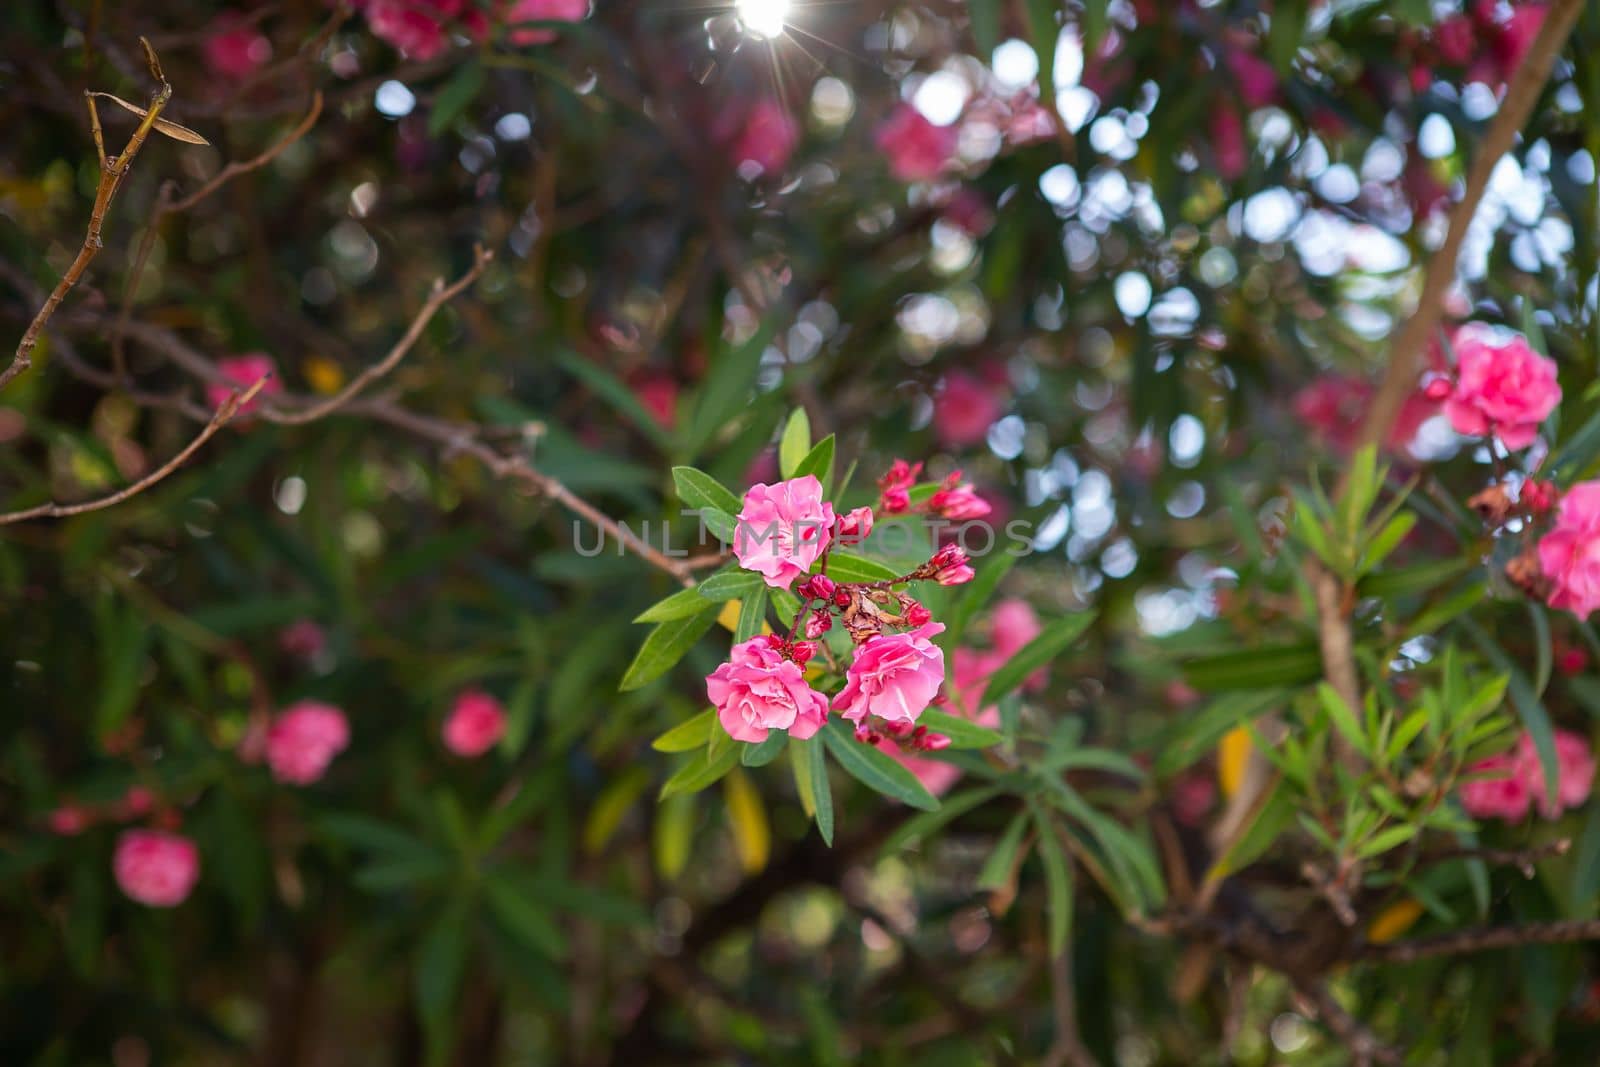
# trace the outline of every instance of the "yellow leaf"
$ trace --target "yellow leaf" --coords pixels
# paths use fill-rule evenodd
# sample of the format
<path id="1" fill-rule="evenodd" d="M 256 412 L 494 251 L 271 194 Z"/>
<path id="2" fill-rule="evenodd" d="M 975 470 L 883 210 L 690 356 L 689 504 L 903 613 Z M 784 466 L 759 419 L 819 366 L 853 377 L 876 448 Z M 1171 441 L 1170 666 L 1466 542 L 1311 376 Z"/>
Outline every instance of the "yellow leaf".
<path id="1" fill-rule="evenodd" d="M 728 814 L 741 864 L 747 874 L 758 874 L 766 866 L 770 852 L 770 828 L 760 794 L 740 768 L 736 768 L 726 777 L 724 785 Z"/>
<path id="2" fill-rule="evenodd" d="M 168 120 L 157 117 L 153 125 L 156 130 L 176 140 L 191 144 L 209 145 L 209 141 L 193 130 Z M 109 93 L 95 91 L 93 96 L 108 99 L 141 118 L 148 115 L 148 110 L 123 100 Z"/>
<path id="3" fill-rule="evenodd" d="M 1423 906 L 1413 898 L 1395 903 L 1383 910 L 1370 924 L 1367 935 L 1368 941 L 1372 943 L 1385 943 L 1395 939 L 1409 930 L 1423 913 Z"/>
<path id="4" fill-rule="evenodd" d="M 726 602 L 717 619 L 718 623 L 731 633 L 736 630 L 742 603 L 739 599 Z"/>
<path id="5" fill-rule="evenodd" d="M 341 368 L 331 360 L 320 356 L 312 356 L 303 361 L 301 369 L 303 376 L 314 391 L 323 395 L 335 394 L 344 384 L 345 376 Z"/>
<path id="6" fill-rule="evenodd" d="M 650 781 L 650 773 L 641 767 L 636 767 L 616 779 L 600 793 L 585 822 L 582 836 L 584 849 L 591 854 L 601 851 L 614 834 L 621 822 Z"/>
<path id="7" fill-rule="evenodd" d="M 1249 730 L 1243 727 L 1236 727 L 1224 735 L 1218 747 L 1217 758 L 1217 771 L 1219 787 L 1225 797 L 1231 797 L 1238 789 L 1242 781 L 1249 756 L 1252 750 L 1252 738 Z"/>
<path id="8" fill-rule="evenodd" d="M 695 794 L 679 794 L 666 799 L 658 806 L 652 837 L 656 868 L 661 877 L 669 881 L 675 880 L 685 867 L 689 857 L 697 798 Z"/>

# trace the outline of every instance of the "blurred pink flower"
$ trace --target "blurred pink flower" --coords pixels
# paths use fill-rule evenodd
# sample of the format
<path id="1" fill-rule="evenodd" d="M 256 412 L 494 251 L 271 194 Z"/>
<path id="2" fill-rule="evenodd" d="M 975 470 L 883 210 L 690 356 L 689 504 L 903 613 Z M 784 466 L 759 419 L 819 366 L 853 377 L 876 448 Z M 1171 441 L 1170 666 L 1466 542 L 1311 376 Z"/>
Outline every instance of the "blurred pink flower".
<path id="1" fill-rule="evenodd" d="M 942 206 L 941 217 L 947 222 L 972 238 L 981 237 L 993 227 L 995 219 L 994 212 L 983 195 L 969 187 L 963 186 Z"/>
<path id="2" fill-rule="evenodd" d="M 1441 21 L 1433 27 L 1432 35 L 1441 58 L 1452 66 L 1465 67 L 1474 56 L 1476 49 L 1476 33 L 1472 20 L 1464 15 L 1454 15 Z"/>
<path id="3" fill-rule="evenodd" d="M 924 181 L 939 176 L 954 156 L 958 139 L 956 126 L 936 126 L 909 103 L 898 103 L 889 116 L 879 127 L 875 136 L 877 146 L 887 157 L 891 174 L 901 181 Z"/>
<path id="4" fill-rule="evenodd" d="M 120 888 L 129 898 L 151 907 L 172 907 L 181 903 L 191 892 L 199 876 L 199 855 L 195 844 L 185 837 L 164 831 L 135 829 L 125 831 L 118 837 L 113 859 L 113 874 Z"/>
<path id="5" fill-rule="evenodd" d="M 1493 51 L 1500 65 L 1501 80 L 1508 81 L 1522 64 L 1548 13 L 1548 5 L 1540 3 L 1514 5 L 1507 21 L 1499 25 L 1499 32 L 1492 40 Z"/>
<path id="6" fill-rule="evenodd" d="M 764 98 L 755 104 L 744 117 L 742 125 L 732 146 L 731 155 L 736 164 L 753 164 L 768 177 L 782 173 L 801 137 L 800 126 L 787 108 L 775 100 Z"/>
<path id="7" fill-rule="evenodd" d="M 1538 541 L 1537 550 L 1541 571 L 1552 586 L 1546 600 L 1552 608 L 1569 611 L 1583 620 L 1600 607 L 1600 481 L 1587 481 L 1570 487 L 1561 500 L 1553 527 Z"/>
<path id="8" fill-rule="evenodd" d="M 498 743 L 505 733 L 507 718 L 504 708 L 494 696 L 481 690 L 469 689 L 458 695 L 442 729 L 442 738 L 447 749 L 456 755 L 468 758 L 478 757 Z"/>
<path id="9" fill-rule="evenodd" d="M 1596 766 L 1589 739 L 1574 732 L 1557 729 L 1553 736 L 1557 763 L 1557 794 L 1553 805 L 1547 798 L 1543 768 L 1531 735 L 1525 732 L 1520 739 L 1516 751 L 1516 759 L 1525 770 L 1529 791 L 1541 815 L 1548 820 L 1558 818 L 1563 810 L 1577 808 L 1584 804 L 1592 789 Z"/>
<path id="10" fill-rule="evenodd" d="M 260 396 L 283 393 L 282 380 L 271 357 L 264 353 L 251 353 L 242 355 L 220 358 L 216 367 L 231 385 L 218 382 L 208 383 L 206 387 L 207 400 L 212 408 L 220 408 L 236 390 L 247 389 L 261 379 L 270 376 L 258 395 L 239 408 L 239 415 L 248 414 L 257 408 Z"/>
<path id="11" fill-rule="evenodd" d="M 504 22 L 514 26 L 519 23 L 540 21 L 580 22 L 588 16 L 590 5 L 589 0 L 511 0 L 504 12 Z M 550 28 L 526 27 L 512 30 L 508 36 L 510 43 L 517 46 L 527 46 L 551 42 L 557 39 L 557 32 Z"/>
<path id="12" fill-rule="evenodd" d="M 788 590 L 795 579 L 806 574 L 830 543 L 835 516 L 831 504 L 823 500 L 821 484 L 815 476 L 808 475 L 771 485 L 756 484 L 746 492 L 732 547 L 742 568 L 760 573 L 769 587 Z"/>
<path id="13" fill-rule="evenodd" d="M 269 726 L 265 739 L 266 759 L 274 777 L 281 782 L 297 785 L 308 785 L 320 779 L 335 756 L 347 747 L 349 740 L 348 722 L 343 712 L 335 706 L 313 701 L 302 701 L 287 708 Z"/>
<path id="14" fill-rule="evenodd" d="M 1213 776 L 1206 770 L 1194 769 L 1180 776 L 1172 782 L 1169 795 L 1174 814 L 1179 823 L 1192 828 L 1200 825 L 1215 802 L 1217 789 Z"/>
<path id="15" fill-rule="evenodd" d="M 648 372 L 635 378 L 630 387 L 636 398 L 664 429 L 671 430 L 676 426 L 679 387 L 677 381 L 667 374 L 660 372 Z"/>
<path id="16" fill-rule="evenodd" d="M 1239 90 L 1240 97 L 1247 107 L 1253 110 L 1268 106 L 1274 102 L 1278 94 L 1279 81 L 1277 73 L 1271 64 L 1261 57 L 1245 49 L 1235 47 L 1227 50 L 1225 61 Z"/>
<path id="17" fill-rule="evenodd" d="M 1209 120 L 1212 152 L 1219 175 L 1225 180 L 1233 181 L 1243 176 L 1249 164 L 1249 149 L 1246 143 L 1244 126 L 1238 114 L 1231 108 L 1224 105 L 1212 108 Z"/>
<path id="18" fill-rule="evenodd" d="M 487 33 L 488 23 L 483 13 L 469 0 L 368 0 L 365 7 L 365 16 L 374 35 L 413 59 L 428 60 L 442 53 L 450 46 L 449 31 L 453 23 L 458 23 L 472 38 L 481 38 Z"/>
<path id="19" fill-rule="evenodd" d="M 49 813 L 46 820 L 48 828 L 51 832 L 60 836 L 74 836 L 83 832 L 93 825 L 93 814 L 88 808 L 75 804 L 69 803 L 58 806 Z"/>
<path id="20" fill-rule="evenodd" d="M 733 739 L 754 744 L 765 740 L 772 729 L 784 729 L 797 739 L 811 738 L 825 723 L 828 715 L 827 698 L 807 685 L 801 666 L 780 651 L 781 638 L 764 634 L 734 646 L 727 661 L 706 678 L 707 696 L 717 711 L 720 724 Z"/>
<path id="21" fill-rule="evenodd" d="M 1293 399 L 1293 409 L 1296 417 L 1339 452 L 1348 452 L 1353 448 L 1364 416 L 1376 391 L 1372 383 L 1354 376 L 1327 374 L 1300 389 Z M 1396 452 L 1404 451 L 1415 438 L 1423 423 L 1438 412 L 1439 404 L 1420 389 L 1405 398 L 1388 436 L 1387 447 Z"/>
<path id="22" fill-rule="evenodd" d="M 1562 399 L 1555 361 L 1535 352 L 1524 337 L 1515 333 L 1502 342 L 1493 328 L 1481 323 L 1469 323 L 1456 330 L 1451 342 L 1457 358 L 1455 389 L 1444 407 L 1456 432 L 1472 436 L 1492 434 L 1509 450 L 1521 449 L 1533 443 L 1540 426 Z"/>
<path id="23" fill-rule="evenodd" d="M 1481 760 L 1467 769 L 1472 778 L 1461 785 L 1460 796 L 1463 808 L 1475 819 L 1499 818 L 1506 821 L 1518 821 L 1525 817 L 1530 807 L 1531 795 L 1526 777 L 1514 756 L 1508 753 Z"/>
<path id="24" fill-rule="evenodd" d="M 326 649 L 327 642 L 326 633 L 320 625 L 309 619 L 301 619 L 287 625 L 278 635 L 280 648 L 288 655 L 307 661 L 318 659 Z"/>
<path id="25" fill-rule="evenodd" d="M 235 14 L 229 13 L 221 16 L 213 22 L 202 46 L 204 61 L 210 73 L 229 80 L 244 80 L 271 60 L 272 50 L 271 41 L 254 26 L 245 23 Z"/>
<path id="26" fill-rule="evenodd" d="M 989 428 L 1003 413 L 1003 405 L 996 391 L 974 376 L 956 369 L 947 373 L 942 379 L 933 403 L 933 428 L 940 441 L 950 447 L 961 447 L 974 444 L 985 439 Z"/>
<path id="27" fill-rule="evenodd" d="M 112 806 L 111 815 L 122 822 L 142 818 L 153 810 L 155 803 L 155 796 L 150 789 L 141 785 L 133 785 L 128 788 L 121 800 Z"/>
<path id="28" fill-rule="evenodd" d="M 945 630 L 942 624 L 930 623 L 911 631 L 871 637 L 856 650 L 855 657 L 848 669 L 846 686 L 833 700 L 833 707 L 845 718 L 860 725 L 869 714 L 891 723 L 916 721 L 932 701 L 944 681 L 945 669 L 943 652 L 929 640 Z"/>

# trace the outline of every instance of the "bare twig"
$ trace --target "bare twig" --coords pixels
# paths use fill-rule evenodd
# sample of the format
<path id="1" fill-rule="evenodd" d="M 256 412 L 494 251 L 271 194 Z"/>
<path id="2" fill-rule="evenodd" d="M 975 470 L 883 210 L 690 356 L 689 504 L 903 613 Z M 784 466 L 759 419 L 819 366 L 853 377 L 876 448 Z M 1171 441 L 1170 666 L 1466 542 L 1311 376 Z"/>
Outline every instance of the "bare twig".
<path id="1" fill-rule="evenodd" d="M 1041 1063 L 1050 1067 L 1099 1067 L 1098 1061 L 1082 1041 L 1079 1026 L 1069 946 L 1054 956 L 1050 963 L 1052 1011 L 1056 1030 L 1054 1041 Z"/>
<path id="2" fill-rule="evenodd" d="M 1600 940 L 1600 920 L 1568 920 L 1495 927 L 1470 928 L 1432 936 L 1362 946 L 1358 957 L 1364 961 L 1401 963 L 1442 956 L 1458 955 L 1530 944 L 1558 944 Z"/>
<path id="3" fill-rule="evenodd" d="M 28 509 L 0 515 L 0 526 L 41 518 L 59 518 L 91 512 L 113 506 L 135 496 L 161 481 L 180 467 L 229 421 L 236 415 L 241 406 L 252 400 L 269 379 L 263 376 L 242 393 L 234 393 L 221 405 L 204 428 L 185 448 L 167 462 L 137 482 L 107 496 L 81 503 L 65 505 L 53 502 Z"/>
<path id="4" fill-rule="evenodd" d="M 111 338 L 113 365 L 118 382 L 127 381 L 124 339 L 133 301 L 162 221 L 166 216 L 188 210 L 215 192 L 232 179 L 265 166 L 308 133 L 321 115 L 324 101 L 322 92 L 315 91 L 306 114 L 298 124 L 268 149 L 247 160 L 230 162 L 199 188 L 181 199 L 175 199 L 175 186 L 170 182 L 164 184 L 149 222 L 144 231 L 125 282 L 118 317 Z"/>
<path id="5" fill-rule="evenodd" d="M 1387 436 L 1407 395 L 1415 386 L 1425 351 L 1442 317 L 1443 301 L 1455 277 L 1458 254 L 1497 163 L 1510 149 L 1531 114 L 1557 58 L 1584 7 L 1586 0 L 1553 0 L 1536 37 L 1512 77 L 1505 96 L 1480 145 L 1467 176 L 1464 195 L 1451 212 L 1445 239 L 1429 259 L 1416 308 L 1392 343 L 1386 373 L 1360 428 L 1356 447 L 1382 442 Z"/>
<path id="6" fill-rule="evenodd" d="M 120 154 L 115 157 L 107 157 L 94 94 L 86 91 L 85 97 L 100 165 L 100 177 L 84 240 L 77 255 L 35 316 L 21 338 L 11 363 L 0 375 L 0 389 L 32 366 L 32 353 L 44 327 L 69 292 L 77 283 L 102 247 L 102 227 L 112 202 L 134 159 L 157 124 L 161 112 L 171 98 L 172 88 L 165 78 L 155 52 L 146 40 L 141 38 L 151 73 L 158 85 L 148 108 Z"/>
<path id="7" fill-rule="evenodd" d="M 442 278 L 435 279 L 431 292 L 405 332 L 381 360 L 365 369 L 336 394 L 301 410 L 290 412 L 273 412 L 269 417 L 275 422 L 290 425 L 300 425 L 326 417 L 347 404 L 369 385 L 392 370 L 413 347 L 430 321 L 440 308 L 472 284 L 481 275 L 493 258 L 492 252 L 479 245 L 474 248 L 474 263 L 456 282 L 446 285 Z"/>
<path id="8" fill-rule="evenodd" d="M 1463 847 L 1440 850 L 1418 856 L 1416 861 L 1419 866 L 1429 866 L 1460 859 L 1477 859 L 1489 865 L 1516 867 L 1527 879 L 1535 876 L 1534 864 L 1542 859 L 1563 855 L 1570 851 L 1572 843 L 1570 838 L 1560 838 L 1523 850 L 1509 850 Z"/>
<path id="9" fill-rule="evenodd" d="M 1401 1052 L 1383 1043 L 1361 1022 L 1349 1014 L 1322 982 L 1296 982 L 1295 990 L 1333 1035 L 1341 1041 L 1351 1054 L 1351 1062 L 1358 1067 L 1368 1067 L 1372 1064 L 1399 1065 L 1404 1061 Z"/>

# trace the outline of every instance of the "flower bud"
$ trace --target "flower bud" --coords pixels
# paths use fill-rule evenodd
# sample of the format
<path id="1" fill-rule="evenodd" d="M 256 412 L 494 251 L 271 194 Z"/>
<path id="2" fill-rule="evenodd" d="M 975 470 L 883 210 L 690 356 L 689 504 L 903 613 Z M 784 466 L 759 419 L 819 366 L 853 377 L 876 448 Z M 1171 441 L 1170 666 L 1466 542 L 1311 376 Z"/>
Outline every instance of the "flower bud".
<path id="1" fill-rule="evenodd" d="M 841 543 L 850 544 L 859 544 L 869 536 L 873 528 L 874 515 L 870 507 L 857 507 L 839 519 L 838 538 Z"/>
<path id="2" fill-rule="evenodd" d="M 803 641 L 796 641 L 789 649 L 789 658 L 803 667 L 812 657 L 816 650 L 813 644 Z"/>
<path id="3" fill-rule="evenodd" d="M 909 626 L 919 627 L 931 621 L 931 613 L 923 604 L 911 599 L 904 607 L 904 619 Z"/>
<path id="4" fill-rule="evenodd" d="M 836 589 L 836 583 L 823 573 L 812 576 L 799 586 L 798 593 L 804 600 L 828 600 L 833 596 Z"/>
<path id="5" fill-rule="evenodd" d="M 946 735 L 930 733 L 921 740 L 921 749 L 928 751 L 939 751 L 948 748 L 952 740 Z"/>
<path id="6" fill-rule="evenodd" d="M 1529 479 L 1522 487 L 1520 494 L 1521 500 L 1533 514 L 1542 514 L 1551 510 L 1559 500 L 1560 494 L 1553 482 Z"/>

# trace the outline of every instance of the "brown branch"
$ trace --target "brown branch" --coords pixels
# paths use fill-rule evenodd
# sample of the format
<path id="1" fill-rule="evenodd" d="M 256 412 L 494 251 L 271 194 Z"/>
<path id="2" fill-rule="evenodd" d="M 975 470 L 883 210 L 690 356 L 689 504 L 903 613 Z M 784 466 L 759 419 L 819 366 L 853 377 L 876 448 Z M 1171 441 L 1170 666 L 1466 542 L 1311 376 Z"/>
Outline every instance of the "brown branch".
<path id="1" fill-rule="evenodd" d="M 71 516 L 99 510 L 116 505 L 142 492 L 161 481 L 180 467 L 229 421 L 234 417 L 242 405 L 249 402 L 269 379 L 264 376 L 242 393 L 234 393 L 221 405 L 201 432 L 182 450 L 166 463 L 137 482 L 107 496 L 75 504 L 65 505 L 53 502 L 24 510 L 0 515 L 0 526 L 41 518 L 54 518 Z"/>
<path id="2" fill-rule="evenodd" d="M 1432 936 L 1361 946 L 1357 955 L 1362 961 L 1404 963 L 1422 959 L 1463 954 L 1533 944 L 1558 944 L 1600 940 L 1600 919 L 1543 922 L 1509 926 L 1472 928 Z"/>
<path id="3" fill-rule="evenodd" d="M 1358 1067 L 1368 1067 L 1372 1064 L 1398 1065 L 1403 1063 L 1404 1057 L 1400 1051 L 1382 1043 L 1367 1026 L 1348 1013 L 1321 982 L 1296 982 L 1295 990 L 1332 1034 L 1342 1042 L 1351 1054 L 1351 1062 Z"/>
<path id="4" fill-rule="evenodd" d="M 324 99 L 320 90 L 314 92 L 306 114 L 298 124 L 268 149 L 247 160 L 230 162 L 194 192 L 178 200 L 172 199 L 175 186 L 169 182 L 164 184 L 150 220 L 143 233 L 123 288 L 123 295 L 111 342 L 114 371 L 119 382 L 127 380 L 124 339 L 133 301 L 162 221 L 168 215 L 189 210 L 234 178 L 265 166 L 308 133 L 321 115 Z"/>
<path id="5" fill-rule="evenodd" d="M 1041 1062 L 1046 1067 L 1099 1067 L 1098 1061 L 1082 1041 L 1079 1027 L 1070 946 L 1053 956 L 1050 962 L 1052 1012 L 1056 1030 L 1054 1042 Z"/>
<path id="6" fill-rule="evenodd" d="M 1571 850 L 1572 841 L 1568 838 L 1560 838 L 1523 850 L 1508 850 L 1465 847 L 1446 849 L 1420 855 L 1416 861 L 1419 866 L 1429 866 L 1457 860 L 1477 859 L 1489 865 L 1516 867 L 1527 879 L 1535 876 L 1534 863 L 1546 858 L 1564 855 Z"/>
<path id="7" fill-rule="evenodd" d="M 301 425 L 323 418 L 345 406 L 370 384 L 390 372 L 414 346 L 431 320 L 440 308 L 476 281 L 493 259 L 493 253 L 478 244 L 474 249 L 474 264 L 457 280 L 447 286 L 442 278 L 435 279 L 431 292 L 405 332 L 381 360 L 367 367 L 336 394 L 301 410 L 291 412 L 275 411 L 268 415 L 273 422 L 289 425 Z"/>
<path id="8" fill-rule="evenodd" d="M 35 316 L 20 340 L 11 363 L 0 375 L 0 389 L 32 366 L 32 353 L 46 324 L 69 292 L 78 282 L 103 245 L 101 234 L 104 221 L 114 198 L 133 161 L 157 123 L 172 94 L 172 88 L 165 78 L 155 52 L 147 40 L 141 38 L 151 73 L 158 85 L 142 118 L 119 155 L 109 158 L 105 155 L 102 131 L 92 92 L 84 93 L 91 120 L 91 127 L 100 163 L 100 177 L 84 240 L 77 255 Z"/>
<path id="9" fill-rule="evenodd" d="M 1468 173 L 1463 196 L 1450 213 L 1445 239 L 1426 264 L 1423 288 L 1414 311 L 1392 344 L 1386 373 L 1360 428 L 1356 447 L 1377 444 L 1386 438 L 1404 401 L 1416 384 L 1425 351 L 1441 320 L 1444 299 L 1455 277 L 1458 254 L 1497 163 L 1511 148 L 1531 114 L 1559 54 L 1584 7 L 1586 0 L 1554 0 L 1535 38 L 1511 80 L 1505 96 L 1484 137 Z"/>

